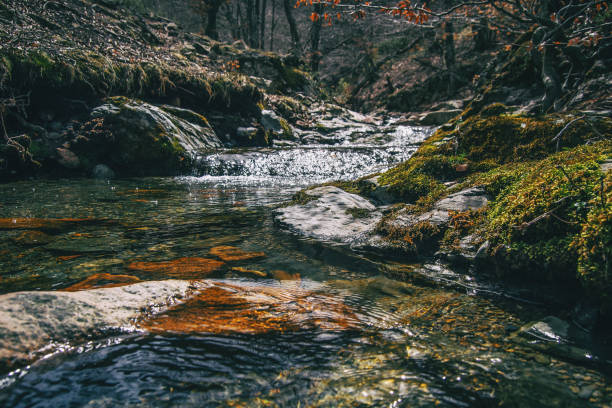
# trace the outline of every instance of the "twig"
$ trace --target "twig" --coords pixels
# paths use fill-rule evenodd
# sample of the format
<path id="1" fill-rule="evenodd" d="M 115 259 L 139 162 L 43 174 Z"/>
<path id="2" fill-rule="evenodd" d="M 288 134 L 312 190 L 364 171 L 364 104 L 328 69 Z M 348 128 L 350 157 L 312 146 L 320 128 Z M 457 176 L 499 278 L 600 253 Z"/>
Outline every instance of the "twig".
<path id="1" fill-rule="evenodd" d="M 602 208 L 604 208 L 606 203 L 606 198 L 604 192 L 604 177 L 602 174 L 600 177 L 600 194 L 601 204 Z"/>
<path id="2" fill-rule="evenodd" d="M 529 222 L 525 222 L 520 225 L 516 226 L 512 226 L 512 228 L 520 230 L 524 230 L 530 227 L 538 222 L 551 216 L 558 219 L 560 218 L 556 216 L 552 213 L 560 208 L 561 208 L 561 204 L 565 201 L 570 198 L 574 198 L 576 195 L 569 195 L 562 198 L 556 201 L 553 205 L 557 205 L 556 207 L 536 217 Z M 564 222 L 569 223 L 569 222 L 562 220 Z"/>
<path id="3" fill-rule="evenodd" d="M 552 142 L 556 141 L 556 151 L 558 152 L 559 150 L 560 138 L 562 135 L 571 125 L 579 120 L 583 120 L 586 116 L 583 116 L 576 118 L 567 123 L 557 135 L 551 140 Z"/>

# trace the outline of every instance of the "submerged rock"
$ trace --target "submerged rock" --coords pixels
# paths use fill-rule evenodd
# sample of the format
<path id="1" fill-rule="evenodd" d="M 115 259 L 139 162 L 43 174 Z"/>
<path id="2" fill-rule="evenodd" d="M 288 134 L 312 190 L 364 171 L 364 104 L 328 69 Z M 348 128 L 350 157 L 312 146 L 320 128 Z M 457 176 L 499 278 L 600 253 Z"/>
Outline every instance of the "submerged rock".
<path id="1" fill-rule="evenodd" d="M 49 243 L 54 238 L 40 231 L 24 231 L 18 236 L 13 239 L 18 244 L 26 246 L 32 246 L 43 245 Z"/>
<path id="2" fill-rule="evenodd" d="M 115 172 L 109 167 L 103 164 L 98 164 L 93 168 L 92 172 L 92 176 L 97 179 L 101 179 L 102 180 L 115 178 Z"/>
<path id="3" fill-rule="evenodd" d="M 264 252 L 248 252 L 236 247 L 230 246 L 218 246 L 210 249 L 210 254 L 217 257 L 226 262 L 248 260 L 262 258 L 266 256 Z"/>
<path id="4" fill-rule="evenodd" d="M 128 275 L 115 275 L 107 273 L 99 273 L 94 275 L 93 275 L 80 282 L 65 288 L 64 291 L 70 292 L 93 289 L 96 288 L 106 288 L 124 286 L 135 283 L 140 282 L 140 279 L 134 276 Z"/>
<path id="5" fill-rule="evenodd" d="M 77 233 L 60 238 L 45 246 L 47 250 L 60 253 L 81 254 L 98 254 L 116 252 L 124 248 L 126 243 L 119 240 L 113 240 L 106 236 L 100 236 L 96 237 Z"/>
<path id="6" fill-rule="evenodd" d="M 276 220 L 280 223 L 301 235 L 320 240 L 344 244 L 355 244 L 373 232 L 382 215 L 371 202 L 364 198 L 347 192 L 337 187 L 331 186 L 325 186 L 305 191 L 306 195 L 313 199 L 308 202 L 279 209 L 276 213 Z"/>
<path id="7" fill-rule="evenodd" d="M 0 218 L 0 230 L 5 229 L 22 229 L 45 230 L 51 230 L 53 231 L 66 229 L 81 224 L 87 224 L 101 222 L 101 220 L 99 220 L 88 218 L 81 219 L 71 218 L 22 218 L 17 217 L 13 218 Z"/>
<path id="8" fill-rule="evenodd" d="M 172 261 L 150 262 L 134 262 L 128 265 L 129 270 L 146 272 L 163 274 L 164 276 L 187 279 L 200 278 L 206 277 L 222 268 L 225 264 L 220 261 L 212 259 L 193 257 L 184 257 Z"/>
<path id="9" fill-rule="evenodd" d="M 331 296 L 322 291 L 323 286 L 310 283 L 306 289 L 292 282 L 272 284 L 227 283 L 220 281 L 201 281 L 169 280 L 154 282 L 141 282 L 119 287 L 110 287 L 86 290 L 89 285 L 109 279 L 121 284 L 138 279 L 132 276 L 99 274 L 68 289 L 75 291 L 20 292 L 0 296 L 0 362 L 6 367 L 31 361 L 40 355 L 55 351 L 59 348 L 123 331 L 145 330 L 155 333 L 171 332 L 192 333 L 234 333 L 257 334 L 315 329 L 330 330 L 353 330 L 362 327 L 360 316 L 337 295 Z"/>
<path id="10" fill-rule="evenodd" d="M 141 283 L 128 286 L 73 292 L 19 292 L 0 296 L 0 361 L 6 365 L 32 360 L 41 349 L 52 344 L 81 341 L 86 338 L 102 335 L 110 329 L 118 329 L 133 328 L 132 321 L 141 315 L 143 310 L 152 306 L 160 306 L 169 304 L 187 295 L 190 285 L 188 281 L 161 281 Z"/>
<path id="11" fill-rule="evenodd" d="M 233 267 L 232 266 L 231 271 L 240 274 L 259 278 L 263 278 L 267 277 L 267 273 L 262 271 L 257 270 L 253 270 L 241 267 Z"/>
<path id="12" fill-rule="evenodd" d="M 333 330 L 359 329 L 360 322 L 353 310 L 338 298 L 292 286 L 273 286 L 230 284 L 221 282 L 201 281 L 197 283 L 199 293 L 185 302 L 149 319 L 145 318 L 137 325 L 143 329 L 156 333 L 168 331 L 186 333 L 202 332 L 220 334 L 233 333 L 258 334 L 316 329 Z"/>

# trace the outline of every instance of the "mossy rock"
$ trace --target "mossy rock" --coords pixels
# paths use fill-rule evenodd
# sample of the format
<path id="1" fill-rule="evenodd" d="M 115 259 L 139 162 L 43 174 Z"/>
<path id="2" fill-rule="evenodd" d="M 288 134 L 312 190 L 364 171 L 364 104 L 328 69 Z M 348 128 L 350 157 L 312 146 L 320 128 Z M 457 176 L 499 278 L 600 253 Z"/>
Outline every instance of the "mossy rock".
<path id="1" fill-rule="evenodd" d="M 413 203 L 420 199 L 422 200 L 431 195 L 438 197 L 441 190 L 445 189 L 443 188 L 442 181 L 447 180 L 451 180 L 457 177 L 456 165 L 466 163 L 463 158 L 456 156 L 447 156 L 439 154 L 427 154 L 431 152 L 427 149 L 423 149 L 414 155 L 410 160 L 399 165 L 381 174 L 378 180 L 381 184 L 387 186 L 388 192 L 401 201 Z"/>
<path id="2" fill-rule="evenodd" d="M 463 156 L 472 161 L 478 161 L 492 159 L 500 163 L 514 162 L 542 158 L 560 148 L 574 147 L 600 135 L 612 133 L 612 119 L 593 119 L 588 121 L 579 119 L 572 115 L 551 115 L 536 117 L 503 114 L 490 116 L 476 115 L 471 117 L 450 132 L 439 131 L 446 136 L 453 138 L 456 144 L 456 153 Z M 446 144 L 447 151 L 451 149 L 451 144 Z"/>
<path id="3" fill-rule="evenodd" d="M 580 279 L 587 289 L 601 299 L 603 311 L 606 315 L 612 315 L 612 172 L 608 171 L 599 188 L 595 190 L 595 196 L 590 202 L 591 208 L 579 234 L 575 236 L 571 246 L 578 254 L 578 273 Z M 603 185 L 603 193 L 601 188 Z"/>
<path id="4" fill-rule="evenodd" d="M 107 99 L 105 104 L 93 110 L 91 120 L 84 125 L 78 137 L 72 141 L 74 149 L 91 164 L 105 163 L 122 174 L 151 175 L 164 175 L 183 174 L 190 170 L 194 154 L 199 151 L 223 146 L 204 117 L 193 112 L 173 107 L 165 109 L 136 100 L 132 100 L 121 97 Z"/>
<path id="5" fill-rule="evenodd" d="M 224 111 L 238 111 L 245 114 L 258 114 L 257 104 L 263 102 L 263 92 L 245 76 L 237 74 L 203 74 L 199 72 L 162 63 L 156 64 L 145 62 L 123 63 L 93 52 L 81 50 L 71 50 L 64 55 L 52 56 L 36 50 L 24 51 L 2 49 L 0 53 L 0 78 L 5 78 L 4 86 L 19 93 L 26 93 L 32 91 L 32 100 L 47 101 L 55 95 L 82 100 L 98 100 L 111 94 L 170 101 L 179 97 L 184 106 L 195 109 L 212 108 Z"/>
<path id="6" fill-rule="evenodd" d="M 486 220 L 487 236 L 496 248 L 504 247 L 497 255 L 502 274 L 519 275 L 533 280 L 575 284 L 580 278 L 586 290 L 608 307 L 610 303 L 609 293 L 610 283 L 608 275 L 612 225 L 610 195 L 608 191 L 602 203 L 601 186 L 603 174 L 600 169 L 600 162 L 612 156 L 612 143 L 605 141 L 589 146 L 582 146 L 550 156 L 543 160 L 516 165 L 512 163 L 476 177 L 481 182 L 493 184 L 497 197 L 491 205 Z M 607 176 L 607 184 L 612 180 Z"/>

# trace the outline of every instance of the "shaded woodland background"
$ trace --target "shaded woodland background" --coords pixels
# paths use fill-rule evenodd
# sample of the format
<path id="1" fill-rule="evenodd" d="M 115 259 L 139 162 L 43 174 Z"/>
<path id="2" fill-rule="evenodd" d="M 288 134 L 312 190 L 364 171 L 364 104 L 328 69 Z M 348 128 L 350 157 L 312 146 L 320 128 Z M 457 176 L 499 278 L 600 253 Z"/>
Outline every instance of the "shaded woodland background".
<path id="1" fill-rule="evenodd" d="M 445 25 L 441 20 L 435 23 L 415 25 L 397 16 L 376 12 L 358 14 L 359 8 L 329 11 L 334 15 L 333 24 L 328 24 L 323 18 L 313 21 L 312 13 L 324 11 L 322 5 L 295 7 L 293 0 L 236 0 L 232 1 L 172 0 L 108 0 L 108 2 L 127 7 L 142 13 L 153 13 L 177 22 L 188 31 L 203 33 L 225 42 L 243 41 L 248 46 L 281 53 L 292 53 L 303 59 L 330 93 L 340 102 L 361 110 L 387 109 L 397 111 L 409 111 L 423 109 L 440 100 L 471 98 L 476 85 L 474 81 L 494 55 L 505 43 L 484 19 L 451 19 Z M 445 80 L 449 64 L 457 65 L 453 80 Z M 444 1 L 437 6 L 449 9 L 456 2 Z M 216 14 L 214 29 L 211 29 L 211 16 Z M 389 0 L 386 5 L 391 7 L 396 3 Z M 216 8 L 218 12 L 211 14 L 210 10 Z"/>

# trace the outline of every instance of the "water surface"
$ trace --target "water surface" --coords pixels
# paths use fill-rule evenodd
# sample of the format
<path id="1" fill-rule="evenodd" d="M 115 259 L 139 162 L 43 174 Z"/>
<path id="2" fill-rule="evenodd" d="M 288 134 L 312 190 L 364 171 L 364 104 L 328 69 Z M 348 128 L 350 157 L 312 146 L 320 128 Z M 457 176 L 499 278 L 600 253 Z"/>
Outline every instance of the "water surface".
<path id="1" fill-rule="evenodd" d="M 9 407 L 116 406 L 270 407 L 443 406 L 476 407 L 604 406 L 612 402 L 606 345 L 564 344 L 517 334 L 522 325 L 555 312 L 541 305 L 518 301 L 502 291 L 463 273 L 440 266 L 381 261 L 290 235 L 273 222 L 273 209 L 305 185 L 339 178 L 350 179 L 381 170 L 411 155 L 423 135 L 402 131 L 394 139 L 356 146 L 319 146 L 223 152 L 200 159 L 200 174 L 191 177 L 114 180 L 37 180 L 0 185 L 0 218 L 56 218 L 82 220 L 27 229 L 0 229 L 0 292 L 63 289 L 97 273 L 128 274 L 143 280 L 167 279 L 163 272 L 151 273 L 128 270 L 129 263 L 165 261 L 186 257 L 206 257 L 217 246 L 234 246 L 246 251 L 266 253 L 266 257 L 242 261 L 234 265 L 263 273 L 264 277 L 223 269 L 217 277 L 221 283 L 274 288 L 298 288 L 341 301 L 360 324 L 342 331 L 308 327 L 263 333 L 145 333 L 115 334 L 83 344 L 72 344 L 27 367 L 1 374 L 0 405 Z M 423 279 L 406 284 L 389 278 L 417 272 Z M 560 352 L 571 345 L 576 351 L 570 358 Z"/>

